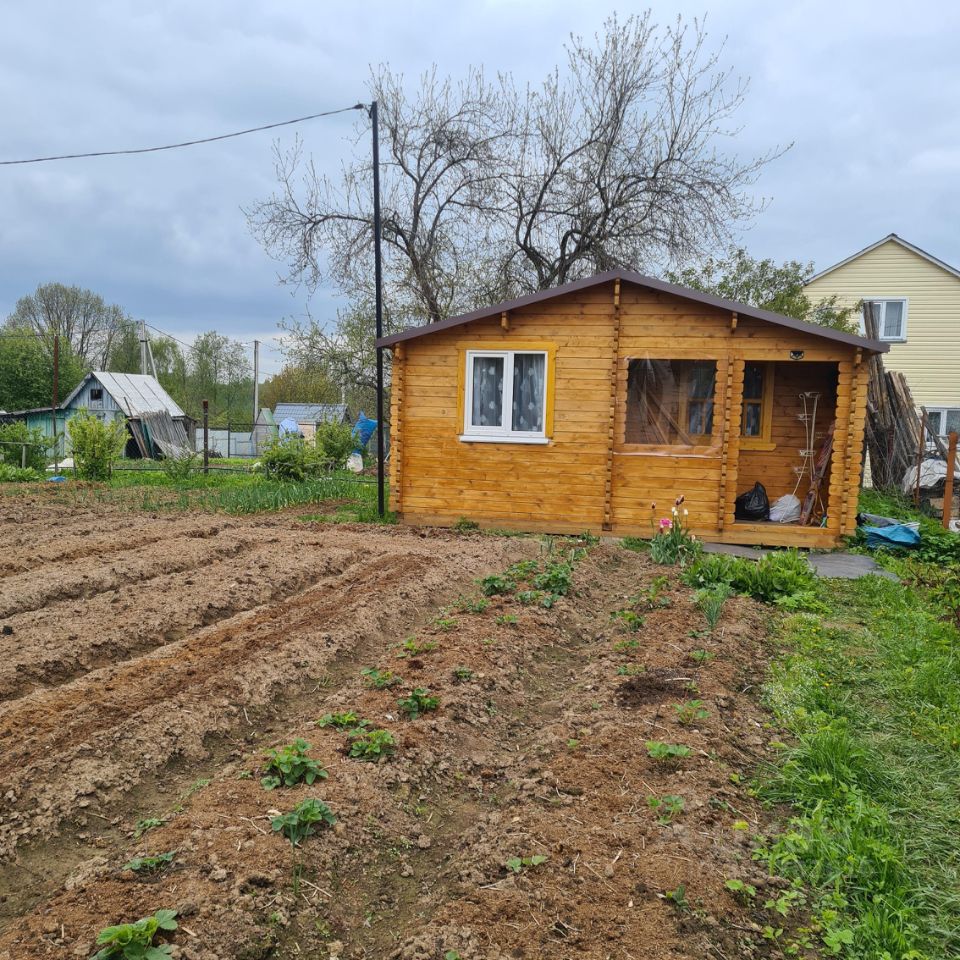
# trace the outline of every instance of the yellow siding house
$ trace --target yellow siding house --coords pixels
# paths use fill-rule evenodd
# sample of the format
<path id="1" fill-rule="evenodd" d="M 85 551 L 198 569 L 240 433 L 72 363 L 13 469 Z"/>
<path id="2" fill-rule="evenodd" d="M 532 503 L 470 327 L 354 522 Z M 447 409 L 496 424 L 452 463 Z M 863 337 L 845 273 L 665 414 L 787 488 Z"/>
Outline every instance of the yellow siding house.
<path id="1" fill-rule="evenodd" d="M 941 434 L 954 430 L 960 432 L 960 271 L 892 233 L 886 237 L 812 277 L 807 283 L 806 292 L 815 301 L 835 295 L 841 305 L 852 306 L 861 301 L 873 301 L 879 305 L 880 338 L 890 343 L 890 349 L 884 360 L 886 368 L 903 372 L 908 380 L 915 402 L 927 409 L 933 430 Z"/>

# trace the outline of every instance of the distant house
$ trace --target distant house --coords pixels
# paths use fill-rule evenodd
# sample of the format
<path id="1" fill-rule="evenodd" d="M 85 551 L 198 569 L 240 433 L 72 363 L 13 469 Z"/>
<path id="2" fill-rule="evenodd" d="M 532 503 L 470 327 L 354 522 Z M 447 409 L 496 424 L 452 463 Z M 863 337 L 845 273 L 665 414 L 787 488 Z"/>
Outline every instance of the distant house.
<path id="1" fill-rule="evenodd" d="M 317 426 L 326 423 L 344 423 L 348 422 L 347 404 L 318 404 L 289 402 L 276 404 L 273 413 L 273 421 L 278 427 L 286 420 L 296 423 L 301 434 L 308 440 L 312 440 L 315 435 Z"/>
<path id="2" fill-rule="evenodd" d="M 67 424 L 80 410 L 85 409 L 105 422 L 121 419 L 126 421 L 130 433 L 125 454 L 134 457 L 153 457 L 170 455 L 191 447 L 189 440 L 193 433 L 193 422 L 153 376 L 95 371 L 86 375 L 80 383 L 63 401 L 57 409 L 57 436 L 67 436 Z M 53 436 L 52 410 L 48 407 L 13 412 L 5 415 L 6 420 L 24 420 L 28 426 L 41 429 L 46 436 Z"/>
<path id="3" fill-rule="evenodd" d="M 892 233 L 882 239 L 810 278 L 805 291 L 815 300 L 835 295 L 842 306 L 853 306 L 862 301 L 873 301 L 879 315 L 879 338 L 891 345 L 883 363 L 889 369 L 901 372 L 907 377 L 915 402 L 928 410 L 932 431 L 941 434 L 960 429 L 960 270 Z"/>

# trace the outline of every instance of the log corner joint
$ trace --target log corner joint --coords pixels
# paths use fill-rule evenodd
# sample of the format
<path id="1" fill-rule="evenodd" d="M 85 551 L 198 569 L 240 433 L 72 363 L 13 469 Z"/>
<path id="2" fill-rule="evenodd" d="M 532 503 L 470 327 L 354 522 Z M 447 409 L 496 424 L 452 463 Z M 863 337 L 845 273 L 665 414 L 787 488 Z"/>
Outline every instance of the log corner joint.
<path id="1" fill-rule="evenodd" d="M 738 323 L 738 316 L 737 312 L 731 312 L 730 329 L 732 333 L 736 331 Z"/>
<path id="2" fill-rule="evenodd" d="M 510 323 L 509 314 L 506 310 L 501 313 L 501 318 L 500 323 L 502 330 L 509 331 L 510 327 Z"/>
<path id="3" fill-rule="evenodd" d="M 621 282 L 618 277 L 614 282 L 614 292 L 613 303 L 615 308 L 619 308 L 620 304 L 621 288 Z"/>

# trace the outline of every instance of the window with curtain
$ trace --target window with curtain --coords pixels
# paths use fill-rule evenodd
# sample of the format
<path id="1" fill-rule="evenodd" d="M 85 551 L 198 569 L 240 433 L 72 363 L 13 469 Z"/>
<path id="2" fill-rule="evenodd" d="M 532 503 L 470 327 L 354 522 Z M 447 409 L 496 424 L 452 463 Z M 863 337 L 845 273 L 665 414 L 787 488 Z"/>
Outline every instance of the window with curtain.
<path id="1" fill-rule="evenodd" d="M 749 441 L 769 443 L 772 421 L 772 398 L 773 376 L 772 364 L 765 362 L 755 362 L 747 361 L 744 366 L 744 375 L 741 418 L 741 436 Z"/>
<path id="2" fill-rule="evenodd" d="M 519 441 L 545 438 L 547 357 L 546 351 L 467 351 L 464 439 L 504 438 Z"/>
<path id="3" fill-rule="evenodd" d="M 710 444 L 713 434 L 717 363 L 713 360 L 662 360 L 634 359 L 629 361 L 625 429 L 625 443 L 650 444 L 664 446 L 694 446 Z"/>

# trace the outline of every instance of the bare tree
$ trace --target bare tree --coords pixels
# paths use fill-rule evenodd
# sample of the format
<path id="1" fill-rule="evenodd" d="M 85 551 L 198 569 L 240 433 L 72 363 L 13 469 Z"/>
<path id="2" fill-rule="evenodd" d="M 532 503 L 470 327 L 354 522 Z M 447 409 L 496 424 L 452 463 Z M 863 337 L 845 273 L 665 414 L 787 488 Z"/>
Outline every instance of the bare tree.
<path id="1" fill-rule="evenodd" d="M 386 293 L 397 314 L 430 322 L 493 300 L 548 287 L 616 266 L 655 272 L 725 247 L 736 227 L 750 220 L 760 207 L 749 191 L 762 169 L 779 151 L 742 160 L 728 144 L 737 131 L 729 125 L 745 98 L 746 85 L 719 67 L 719 52 L 708 52 L 701 22 L 658 28 L 648 14 L 621 22 L 611 17 L 593 43 L 571 37 L 566 70 L 554 70 L 539 88 L 519 89 L 507 75 L 492 83 L 474 68 L 461 84 L 426 73 L 413 96 L 407 93 L 403 78 L 383 66 L 371 76 L 370 93 L 380 104 L 384 146 L 383 195 Z M 331 278 L 354 303 L 370 299 L 372 227 L 366 124 L 360 125 L 364 156 L 345 167 L 337 183 L 320 176 L 299 143 L 291 153 L 277 155 L 278 193 L 247 212 L 253 231 L 272 254 L 288 264 L 287 281 L 314 285 Z"/>
<path id="2" fill-rule="evenodd" d="M 73 352 L 88 368 L 103 369 L 115 340 L 123 328 L 132 322 L 119 305 L 108 305 L 103 298 L 89 290 L 57 283 L 39 285 L 34 294 L 20 298 L 5 323 L 8 328 L 26 330 L 34 333 L 52 345 L 54 335 L 58 335 L 70 344 Z"/>

